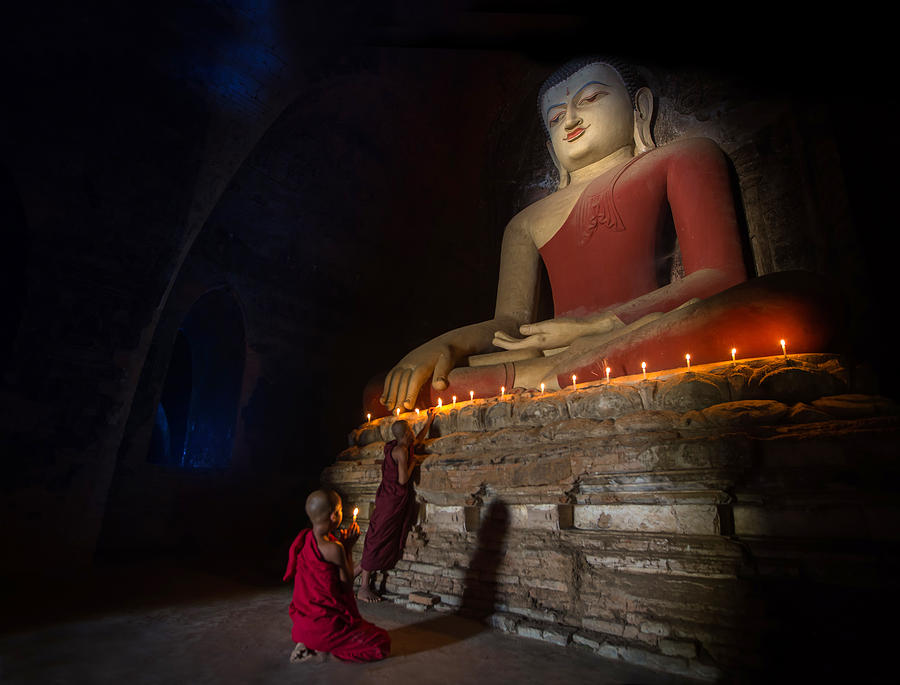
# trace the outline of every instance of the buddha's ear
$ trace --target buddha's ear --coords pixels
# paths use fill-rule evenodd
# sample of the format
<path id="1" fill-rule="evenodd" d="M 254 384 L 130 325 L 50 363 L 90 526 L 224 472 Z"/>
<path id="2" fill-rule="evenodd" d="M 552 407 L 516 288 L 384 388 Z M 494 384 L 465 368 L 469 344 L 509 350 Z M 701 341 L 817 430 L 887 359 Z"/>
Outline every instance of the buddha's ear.
<path id="1" fill-rule="evenodd" d="M 548 138 L 546 142 L 546 146 L 549 154 L 559 174 L 559 182 L 558 189 L 566 188 L 570 181 L 569 171 L 563 167 L 555 153 L 551 142 Z"/>
<path id="2" fill-rule="evenodd" d="M 634 129 L 635 155 L 640 154 L 656 147 L 652 137 L 651 124 L 655 103 L 652 91 L 646 87 L 642 87 L 635 93 Z"/>

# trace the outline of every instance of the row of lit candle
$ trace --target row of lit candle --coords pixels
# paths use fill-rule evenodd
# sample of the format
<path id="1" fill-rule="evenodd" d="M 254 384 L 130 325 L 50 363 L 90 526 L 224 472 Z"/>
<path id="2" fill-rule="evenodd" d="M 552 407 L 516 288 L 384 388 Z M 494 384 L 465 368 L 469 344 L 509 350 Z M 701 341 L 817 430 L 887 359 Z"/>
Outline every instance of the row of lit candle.
<path id="1" fill-rule="evenodd" d="M 785 359 L 787 358 L 786 351 L 786 341 L 782 338 L 779 342 Z M 643 378 L 647 379 L 647 365 L 645 361 L 641 361 L 641 365 Z M 605 367 L 606 383 L 610 384 L 610 379 L 611 367 Z M 574 373 L 572 376 L 572 389 L 577 391 L 577 377 Z M 730 351 L 733 364 L 735 364 L 737 349 L 732 347 Z M 688 370 L 690 369 L 691 355 L 685 353 L 686 366 Z M 441 409 L 443 406 L 443 400 L 439 397 L 436 409 Z M 505 386 L 501 386 L 500 393 L 501 399 L 506 393 Z M 474 401 L 474 390 L 469 390 L 470 401 Z M 545 391 L 545 383 L 541 382 L 540 387 L 542 396 Z M 457 399 L 457 395 L 452 395 L 452 406 L 455 406 Z M 401 412 L 400 406 L 395 409 L 395 415 L 399 416 Z M 371 413 L 366 413 L 367 421 L 371 421 Z M 420 411 L 417 407 L 415 410 L 417 417 Z"/>

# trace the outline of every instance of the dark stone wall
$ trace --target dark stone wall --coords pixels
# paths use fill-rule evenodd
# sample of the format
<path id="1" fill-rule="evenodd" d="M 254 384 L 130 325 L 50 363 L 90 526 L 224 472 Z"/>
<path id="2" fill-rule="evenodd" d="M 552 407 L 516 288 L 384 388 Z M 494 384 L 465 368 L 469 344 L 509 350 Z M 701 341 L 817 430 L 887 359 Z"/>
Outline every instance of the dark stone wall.
<path id="1" fill-rule="evenodd" d="M 2 113 L 0 197 L 17 217 L 3 262 L 10 283 L 0 404 L 3 546 L 19 550 L 4 570 L 47 568 L 62 552 L 76 565 L 89 563 L 100 539 L 105 553 L 212 548 L 222 539 L 275 551 L 303 520 L 299 504 L 360 419 L 360 392 L 368 378 L 389 368 L 408 349 L 442 331 L 492 314 L 502 228 L 514 213 L 554 187 L 533 102 L 540 82 L 561 60 L 598 49 L 591 25 L 575 17 L 421 10 L 410 15 L 394 5 L 358 12 L 354 7 L 310 8 L 292 2 L 236 2 L 156 3 L 151 13 L 128 8 L 26 8 L 9 19 L 17 29 L 3 48 L 12 102 Z M 755 266 L 760 273 L 798 265 L 825 271 L 848 289 L 870 354 L 887 338 L 878 334 L 896 238 L 884 238 L 891 185 L 875 172 L 897 144 L 884 135 L 871 147 L 857 145 L 868 121 L 859 99 L 879 73 L 834 66 L 822 75 L 812 52 L 799 61 L 748 46 L 738 59 L 716 32 L 703 51 L 662 43 L 606 43 L 604 50 L 636 54 L 653 72 L 660 96 L 659 143 L 686 134 L 710 135 L 733 159 Z M 178 326 L 204 292 L 231 287 L 244 315 L 246 351 L 232 465 L 224 470 L 185 472 L 147 463 L 152 425 Z M 851 76 L 861 85 L 851 96 L 821 86 Z"/>
<path id="2" fill-rule="evenodd" d="M 228 180 L 257 139 L 295 93 L 289 85 L 296 72 L 285 67 L 293 52 L 247 28 L 258 21 L 278 22 L 278 17 L 263 17 L 227 4 L 198 6 L 191 12 L 175 3 L 158 3 L 146 12 L 124 7 L 20 7 L 6 15 L 11 34 L 2 49 L 9 91 L 17 93 L 2 113 L 2 160 L 24 209 L 29 249 L 24 289 L 28 293 L 3 381 L 0 450 L 4 456 L 4 546 L 21 551 L 7 560 L 8 568 L 45 568 L 62 553 L 77 567 L 89 562 L 93 554 L 121 437 L 133 395 L 166 293 L 183 257 Z"/>

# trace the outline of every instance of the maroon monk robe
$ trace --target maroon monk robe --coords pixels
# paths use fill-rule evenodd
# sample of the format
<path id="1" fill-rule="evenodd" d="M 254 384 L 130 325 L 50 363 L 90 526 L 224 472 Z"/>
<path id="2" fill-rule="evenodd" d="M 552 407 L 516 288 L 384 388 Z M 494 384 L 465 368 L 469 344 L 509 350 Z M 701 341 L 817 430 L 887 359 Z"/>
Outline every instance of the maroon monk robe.
<path id="1" fill-rule="evenodd" d="M 405 484 L 398 483 L 398 467 L 392 455 L 393 448 L 397 445 L 395 440 L 387 443 L 384 447 L 384 456 L 381 482 L 376 493 L 375 508 L 371 516 L 365 538 L 361 566 L 366 571 L 382 571 L 392 569 L 402 556 L 404 545 L 415 515 L 415 502 L 410 480 Z M 413 462 L 413 446 L 409 445 L 408 469 Z"/>
<path id="2" fill-rule="evenodd" d="M 293 622 L 292 637 L 295 642 L 302 642 L 308 649 L 327 652 L 342 660 L 357 662 L 367 662 L 386 658 L 390 652 L 390 637 L 386 631 L 361 618 L 351 586 L 341 581 L 339 567 L 323 559 L 312 529 L 303 529 L 292 544 L 284 580 L 294 577 L 294 590 L 289 612 Z"/>

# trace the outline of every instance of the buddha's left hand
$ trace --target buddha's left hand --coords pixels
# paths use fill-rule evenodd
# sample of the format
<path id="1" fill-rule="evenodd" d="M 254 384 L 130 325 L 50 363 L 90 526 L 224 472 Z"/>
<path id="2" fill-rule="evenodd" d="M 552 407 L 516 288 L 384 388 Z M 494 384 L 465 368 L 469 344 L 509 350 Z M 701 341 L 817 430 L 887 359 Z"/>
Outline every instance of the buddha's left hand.
<path id="1" fill-rule="evenodd" d="M 506 350 L 529 349 L 537 349 L 544 350 L 567 346 L 579 337 L 607 333 L 625 326 L 613 313 L 604 313 L 585 319 L 557 318 L 520 326 L 519 331 L 525 338 L 515 338 L 500 330 L 495 333 L 493 344 Z"/>

